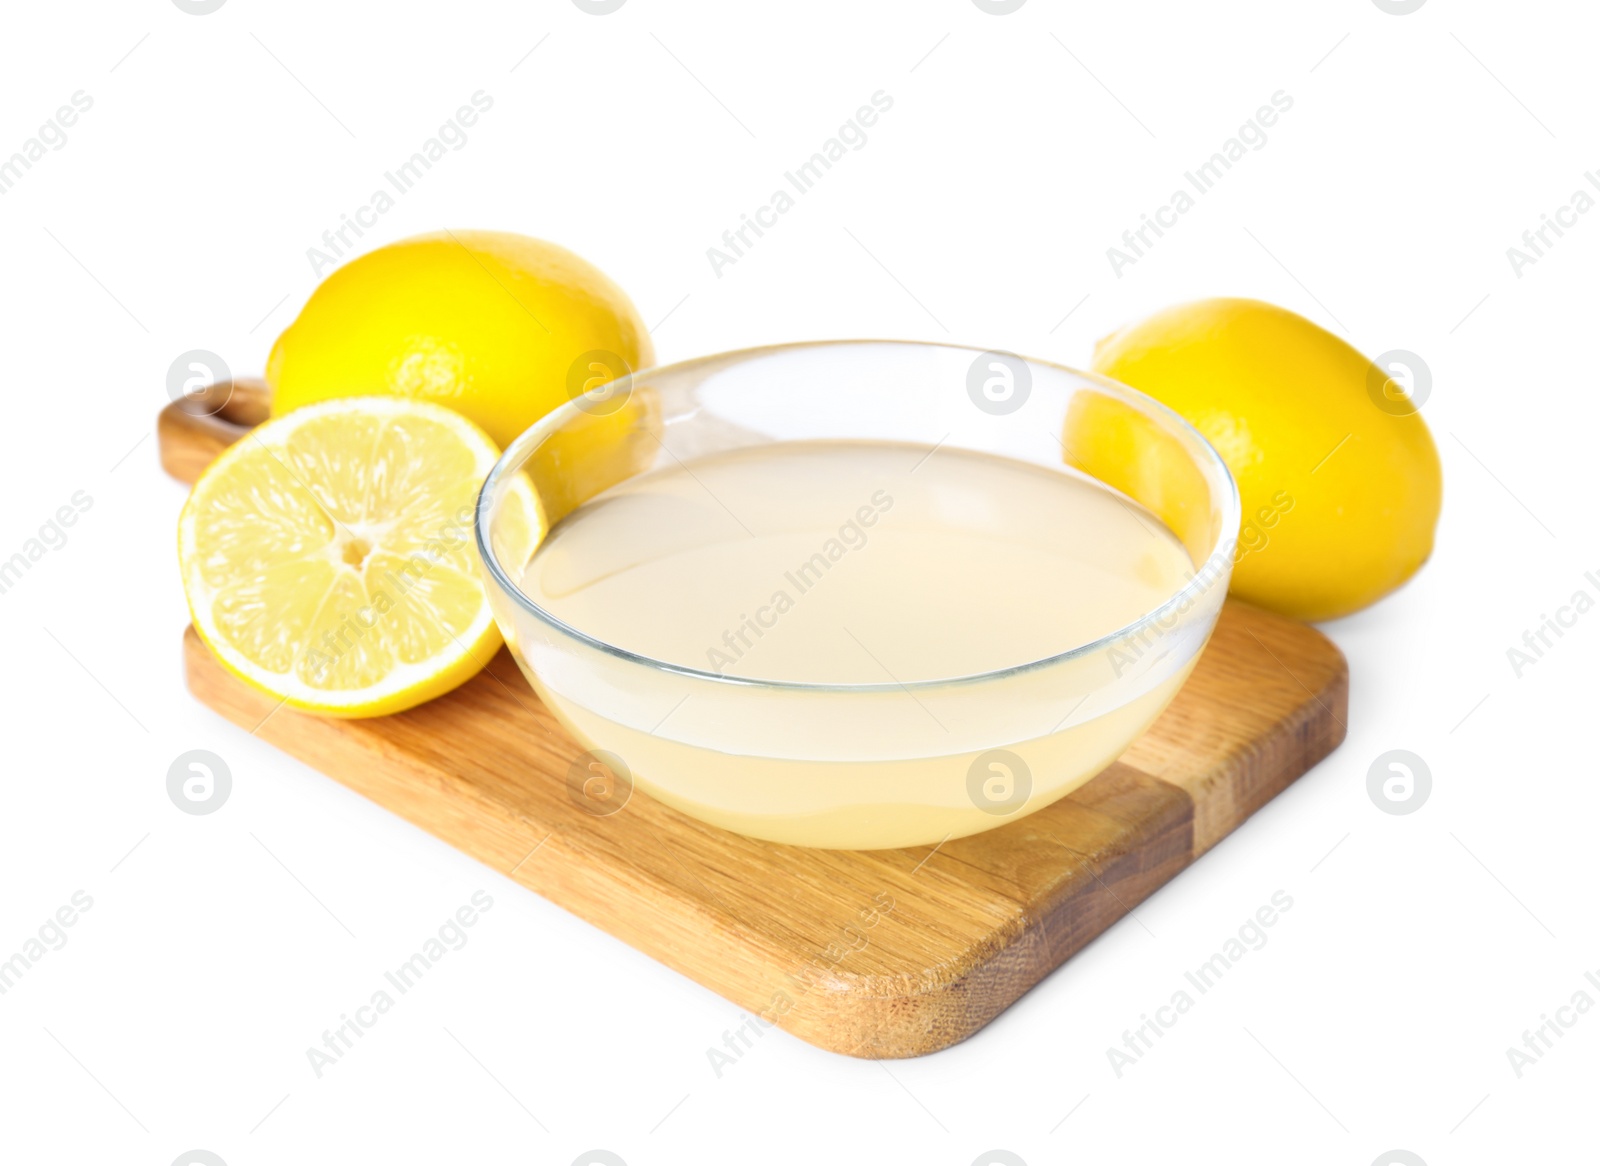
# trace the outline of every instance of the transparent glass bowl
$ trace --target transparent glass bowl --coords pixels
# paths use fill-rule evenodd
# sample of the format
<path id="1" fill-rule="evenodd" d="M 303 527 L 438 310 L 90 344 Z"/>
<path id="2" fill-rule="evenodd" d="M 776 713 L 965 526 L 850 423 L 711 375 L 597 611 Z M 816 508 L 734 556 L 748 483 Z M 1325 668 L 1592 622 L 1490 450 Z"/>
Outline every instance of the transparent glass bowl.
<path id="1" fill-rule="evenodd" d="M 777 346 L 729 353 L 637 373 L 581 395 L 542 419 L 509 446 L 481 489 L 476 533 L 493 612 L 515 659 L 545 703 L 589 753 L 574 759 L 568 790 L 593 813 L 613 811 L 632 787 L 716 826 L 780 843 L 851 850 L 930 845 L 1013 822 L 1075 790 L 1116 758 L 1162 711 L 1184 681 L 1212 631 L 1227 590 L 1241 511 L 1235 484 L 1217 452 L 1177 414 L 1144 395 L 1107 379 L 1004 353 L 910 342 L 846 341 Z M 1183 544 L 1196 570 L 1185 586 L 1131 625 L 1074 649 L 981 675 L 911 683 L 824 684 L 753 681 L 651 659 L 571 627 L 534 603 L 519 586 L 528 558 L 527 499 L 536 498 L 542 530 L 622 480 L 702 456 L 772 442 L 822 439 L 889 441 L 985 452 L 1099 480 L 1156 515 Z"/>

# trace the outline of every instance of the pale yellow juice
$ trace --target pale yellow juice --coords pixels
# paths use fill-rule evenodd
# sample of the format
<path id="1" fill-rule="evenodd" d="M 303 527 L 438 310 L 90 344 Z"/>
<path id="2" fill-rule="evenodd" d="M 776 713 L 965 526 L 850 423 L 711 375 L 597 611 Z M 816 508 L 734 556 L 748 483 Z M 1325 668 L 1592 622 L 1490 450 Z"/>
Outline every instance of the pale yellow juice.
<path id="1" fill-rule="evenodd" d="M 1179 540 L 1146 510 L 1087 478 L 986 454 L 893 442 L 780 442 L 688 460 L 636 477 L 589 502 L 554 526 L 520 580 L 527 595 L 557 619 L 597 640 L 664 663 L 734 679 L 822 686 L 806 693 L 661 673 L 657 693 L 547 674 L 536 678 L 541 693 L 581 741 L 621 756 L 640 788 L 701 818 L 759 837 L 837 847 L 901 845 L 972 833 L 1046 805 L 1097 773 L 1157 714 L 1188 673 L 1188 657 L 1166 669 L 1143 661 L 1136 677 L 1105 652 L 988 681 L 964 679 L 1041 662 L 1131 625 L 1182 588 L 1195 569 Z M 612 698 L 639 714 L 614 716 Z M 869 694 L 827 687 L 876 685 Z"/>

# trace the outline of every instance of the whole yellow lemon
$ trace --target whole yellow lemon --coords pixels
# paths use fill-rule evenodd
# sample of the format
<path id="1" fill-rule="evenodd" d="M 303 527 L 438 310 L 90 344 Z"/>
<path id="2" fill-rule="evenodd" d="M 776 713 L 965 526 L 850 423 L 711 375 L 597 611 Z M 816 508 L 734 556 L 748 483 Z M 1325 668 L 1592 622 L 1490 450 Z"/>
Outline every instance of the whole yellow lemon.
<path id="1" fill-rule="evenodd" d="M 551 409 L 616 377 L 648 366 L 655 360 L 649 334 L 625 292 L 594 266 L 555 244 L 512 233 L 484 231 L 447 231 L 405 239 L 360 256 L 335 271 L 317 288 L 296 319 L 277 340 L 266 364 L 274 417 L 311 402 L 357 395 L 393 395 L 423 399 L 453 408 L 476 423 L 502 448 Z"/>
<path id="2" fill-rule="evenodd" d="M 1243 509 L 1231 591 L 1246 600 L 1300 619 L 1319 620 L 1352 614 L 1409 580 L 1431 553 L 1443 493 L 1439 458 L 1427 425 L 1390 375 L 1341 339 L 1293 312 L 1256 300 L 1221 298 L 1173 306 L 1108 336 L 1095 347 L 1094 370 L 1149 394 L 1179 412 L 1215 446 L 1237 480 Z"/>

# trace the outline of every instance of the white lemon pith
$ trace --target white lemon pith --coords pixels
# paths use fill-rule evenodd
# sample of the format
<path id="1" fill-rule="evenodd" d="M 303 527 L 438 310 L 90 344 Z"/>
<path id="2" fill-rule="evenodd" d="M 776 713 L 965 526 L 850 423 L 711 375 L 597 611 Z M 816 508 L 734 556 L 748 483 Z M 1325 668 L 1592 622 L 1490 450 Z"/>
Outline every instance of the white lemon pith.
<path id="1" fill-rule="evenodd" d="M 406 399 L 365 397 L 309 405 L 261 427 L 226 450 L 198 481 L 181 515 L 178 556 L 195 628 L 218 659 L 237 675 L 295 708 L 349 718 L 400 711 L 450 690 L 478 672 L 502 642 L 477 575 L 473 511 L 479 487 L 498 458 L 498 448 L 478 427 L 447 408 Z"/>

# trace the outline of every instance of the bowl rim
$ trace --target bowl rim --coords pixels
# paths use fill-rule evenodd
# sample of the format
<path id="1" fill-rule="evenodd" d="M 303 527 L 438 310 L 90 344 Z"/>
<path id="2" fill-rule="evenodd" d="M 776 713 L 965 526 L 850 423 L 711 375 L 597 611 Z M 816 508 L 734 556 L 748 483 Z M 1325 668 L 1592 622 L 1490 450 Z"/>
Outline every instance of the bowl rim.
<path id="1" fill-rule="evenodd" d="M 1221 472 L 1226 489 L 1220 533 L 1209 554 L 1184 586 L 1138 619 L 1082 645 L 1037 659 L 984 672 L 925 680 L 854 683 L 791 681 L 732 676 L 663 660 L 614 645 L 570 625 L 538 605 L 512 579 L 493 551 L 487 532 L 492 522 L 493 496 L 502 477 L 525 464 L 534 449 L 582 410 L 571 398 L 543 416 L 507 446 L 480 487 L 474 510 L 474 534 L 479 557 L 493 584 L 521 608 L 553 630 L 588 647 L 631 664 L 700 681 L 753 688 L 828 693 L 908 693 L 989 682 L 1040 670 L 1108 649 L 1189 608 L 1225 574 L 1231 576 L 1232 562 L 1225 571 L 1206 571 L 1212 560 L 1237 543 L 1242 504 L 1234 475 L 1215 447 L 1184 417 L 1160 401 L 1112 378 L 1052 361 L 1022 356 L 1028 363 L 1074 376 L 1105 388 L 1161 418 L 1192 438 Z M 678 374 L 705 366 L 810 348 L 872 346 L 939 349 L 972 353 L 1001 352 L 1017 356 L 1009 350 L 922 340 L 860 338 L 790 342 L 746 347 L 639 370 L 617 380 L 628 381 L 649 375 Z"/>

